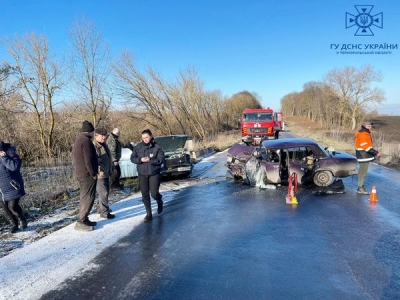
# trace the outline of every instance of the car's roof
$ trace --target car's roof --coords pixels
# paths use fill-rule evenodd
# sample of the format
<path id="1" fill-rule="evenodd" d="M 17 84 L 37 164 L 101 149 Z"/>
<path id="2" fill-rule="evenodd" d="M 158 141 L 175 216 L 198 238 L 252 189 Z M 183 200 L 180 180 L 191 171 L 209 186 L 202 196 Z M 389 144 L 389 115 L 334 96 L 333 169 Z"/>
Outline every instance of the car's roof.
<path id="1" fill-rule="evenodd" d="M 282 138 L 284 139 L 266 140 L 262 143 L 265 148 L 272 148 L 276 149 L 277 148 L 281 149 L 288 148 L 304 146 L 318 146 L 318 143 L 313 140 L 305 138 Z"/>

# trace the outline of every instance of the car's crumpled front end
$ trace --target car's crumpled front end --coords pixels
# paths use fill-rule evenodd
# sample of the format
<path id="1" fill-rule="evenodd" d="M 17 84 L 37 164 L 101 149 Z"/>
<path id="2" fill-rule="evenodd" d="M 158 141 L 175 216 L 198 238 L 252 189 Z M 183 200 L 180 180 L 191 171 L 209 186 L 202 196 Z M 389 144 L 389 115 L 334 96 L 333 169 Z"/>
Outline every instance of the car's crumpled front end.
<path id="1" fill-rule="evenodd" d="M 227 159 L 227 163 L 226 165 L 233 175 L 235 177 L 246 179 L 247 175 L 246 174 L 246 164 L 252 155 L 254 149 L 253 147 L 241 144 L 235 144 L 228 150 Z"/>

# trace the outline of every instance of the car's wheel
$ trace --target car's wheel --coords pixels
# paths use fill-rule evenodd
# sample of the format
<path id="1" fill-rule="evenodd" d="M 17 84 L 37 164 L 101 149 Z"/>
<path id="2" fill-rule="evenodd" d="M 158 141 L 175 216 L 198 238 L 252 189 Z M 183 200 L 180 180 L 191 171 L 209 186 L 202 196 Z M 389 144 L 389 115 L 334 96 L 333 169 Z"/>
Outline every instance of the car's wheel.
<path id="1" fill-rule="evenodd" d="M 313 178 L 314 183 L 318 186 L 327 186 L 331 185 L 334 181 L 334 179 L 332 173 L 329 171 L 320 171 L 316 173 L 315 174 Z"/>

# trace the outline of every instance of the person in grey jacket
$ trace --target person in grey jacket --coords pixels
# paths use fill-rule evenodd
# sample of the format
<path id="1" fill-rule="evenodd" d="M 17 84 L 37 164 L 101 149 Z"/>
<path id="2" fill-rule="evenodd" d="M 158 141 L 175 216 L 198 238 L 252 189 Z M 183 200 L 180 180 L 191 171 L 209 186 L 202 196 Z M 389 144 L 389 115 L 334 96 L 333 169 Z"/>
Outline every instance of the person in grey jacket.
<path id="1" fill-rule="evenodd" d="M 75 177 L 79 183 L 80 191 L 80 204 L 77 222 L 75 226 L 75 230 L 86 231 L 91 231 L 98 224 L 89 220 L 88 216 L 93 206 L 95 200 L 98 166 L 98 161 L 96 151 L 92 141 L 94 126 L 88 121 L 84 121 L 82 124 L 81 132 L 77 137 L 74 143 L 72 153 L 74 172 Z"/>
<path id="2" fill-rule="evenodd" d="M 97 178 L 96 190 L 99 196 L 99 204 L 97 210 L 101 218 L 112 219 L 116 216 L 110 213 L 109 202 L 108 200 L 110 188 L 110 175 L 112 171 L 112 167 L 111 154 L 109 148 L 105 142 L 107 137 L 107 130 L 104 128 L 96 128 L 94 132 L 94 139 L 93 143 L 96 150 L 97 155 L 98 159 L 98 171 Z"/>
<path id="3" fill-rule="evenodd" d="M 21 169 L 21 160 L 14 145 L 0 141 L 0 195 L 1 199 L 0 201 L 4 212 L 11 225 L 10 233 L 15 233 L 19 229 L 19 225 L 22 230 L 27 227 L 27 221 L 23 211 L 19 203 L 20 198 L 25 195 L 24 184 L 20 169 Z M 21 223 L 19 224 L 18 219 Z"/>
<path id="4" fill-rule="evenodd" d="M 113 165 L 113 169 L 114 169 L 110 176 L 111 189 L 112 188 L 121 188 L 124 186 L 120 183 L 121 169 L 119 163 L 119 162 L 121 158 L 122 147 L 121 143 L 119 139 L 120 135 L 120 131 L 118 128 L 114 128 L 110 135 L 106 141 L 108 147 L 110 151 Z"/>
<path id="5" fill-rule="evenodd" d="M 133 149 L 131 156 L 131 162 L 137 164 L 137 169 L 139 182 L 139 186 L 142 196 L 142 201 L 146 210 L 146 216 L 144 220 L 146 222 L 153 220 L 152 213 L 150 195 L 157 201 L 158 207 L 157 214 L 161 214 L 163 210 L 163 205 L 162 196 L 159 192 L 160 182 L 160 175 L 161 167 L 164 162 L 164 153 L 161 147 L 154 139 L 152 133 L 148 128 L 142 132 L 142 142 L 138 143 Z"/>

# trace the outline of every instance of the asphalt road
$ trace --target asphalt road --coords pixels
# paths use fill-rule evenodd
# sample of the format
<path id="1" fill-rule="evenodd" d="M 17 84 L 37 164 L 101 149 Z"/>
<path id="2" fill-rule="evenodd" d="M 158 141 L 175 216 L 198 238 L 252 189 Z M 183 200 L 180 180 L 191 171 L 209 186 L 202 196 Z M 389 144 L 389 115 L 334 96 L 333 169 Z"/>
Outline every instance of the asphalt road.
<path id="1" fill-rule="evenodd" d="M 286 187 L 262 190 L 222 177 L 226 153 L 216 154 L 214 167 L 201 176 L 215 175 L 204 184 L 192 186 L 181 190 L 174 199 L 166 204 L 164 212 L 150 223 L 142 223 L 114 245 L 102 252 L 92 263 L 96 268 L 90 268 L 81 275 L 69 279 L 56 289 L 44 295 L 41 299 L 398 299 L 400 292 L 400 207 L 398 199 L 400 174 L 372 165 L 366 181 L 366 186 L 377 185 L 378 203 L 371 203 L 366 196 L 359 196 L 355 193 L 356 179 L 348 178 L 344 180 L 346 194 L 318 196 L 309 189 L 300 189 L 297 195 L 298 205 L 285 204 Z"/>

